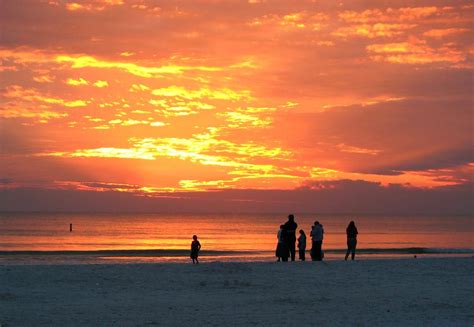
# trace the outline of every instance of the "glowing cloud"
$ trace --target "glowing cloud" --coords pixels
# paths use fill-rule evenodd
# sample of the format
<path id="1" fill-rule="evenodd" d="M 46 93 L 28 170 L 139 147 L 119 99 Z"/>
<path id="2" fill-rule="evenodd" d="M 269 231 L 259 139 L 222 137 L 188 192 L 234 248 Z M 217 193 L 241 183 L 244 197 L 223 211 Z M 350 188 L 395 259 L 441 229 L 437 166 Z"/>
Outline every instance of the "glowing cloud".
<path id="1" fill-rule="evenodd" d="M 222 69 L 218 67 L 194 66 L 188 66 L 170 65 L 158 67 L 147 67 L 131 63 L 100 60 L 90 56 L 81 56 L 75 57 L 64 55 L 56 56 L 56 61 L 59 63 L 71 63 L 71 68 L 98 68 L 117 69 L 122 70 L 134 75 L 147 78 L 158 77 L 164 74 L 181 74 L 185 71 L 218 71 Z"/>
<path id="2" fill-rule="evenodd" d="M 358 25 L 354 25 L 349 27 L 339 28 L 331 34 L 340 37 L 360 36 L 369 38 L 384 37 L 391 37 L 403 34 L 407 30 L 414 28 L 417 25 L 413 24 L 395 24 L 377 23 L 372 25 L 366 24 Z"/>
<path id="3" fill-rule="evenodd" d="M 88 81 L 82 78 L 76 79 L 69 78 L 66 82 L 66 84 L 74 86 L 84 85 L 88 85 L 89 83 Z"/>
<path id="4" fill-rule="evenodd" d="M 108 82 L 106 81 L 99 80 L 97 81 L 93 84 L 95 87 L 101 88 L 109 86 Z"/>
<path id="5" fill-rule="evenodd" d="M 424 36 L 434 38 L 442 38 L 447 36 L 465 33 L 469 32 L 469 29 L 465 28 L 447 28 L 445 29 L 432 29 L 423 33 Z"/>
<path id="6" fill-rule="evenodd" d="M 359 180 L 387 185 L 394 183 L 409 187 L 433 187 L 469 183 L 473 129 L 471 125 L 473 48 L 471 39 L 473 6 L 467 3 L 425 0 L 422 5 L 409 6 L 408 2 L 397 0 L 350 3 L 307 1 L 297 2 L 248 1 L 232 2 L 232 11 L 226 1 L 169 2 L 106 0 L 70 1 L 47 0 L 32 2 L 27 6 L 15 0 L 2 3 L 10 17 L 2 23 L 3 41 L 0 47 L 0 126 L 3 143 L 0 177 L 24 181 L 24 185 L 38 185 L 36 181 L 44 181 L 44 187 L 92 191 L 112 190 L 140 195 L 180 190 L 199 191 L 222 189 L 286 189 L 332 187 L 327 181 Z M 8 187 L 18 187 L 19 183 L 10 183 Z M 30 19 L 33 10 L 37 20 Z"/>
<path id="7" fill-rule="evenodd" d="M 8 87 L 3 94 L 4 97 L 9 98 L 13 98 L 18 99 L 22 101 L 37 102 L 41 102 L 51 104 L 58 104 L 62 105 L 66 107 L 82 107 L 88 104 L 88 100 L 69 100 L 47 96 L 42 94 L 35 89 L 26 89 L 18 85 L 13 85 Z"/>
<path id="8" fill-rule="evenodd" d="M 236 92 L 230 89 L 218 89 L 214 90 L 207 88 L 203 88 L 196 90 L 187 90 L 186 88 L 178 86 L 171 86 L 166 88 L 156 89 L 151 92 L 154 95 L 168 97 L 178 97 L 189 100 L 207 98 L 211 99 L 230 100 L 238 100 L 244 98 L 250 98 L 250 91 L 244 91 Z"/>
<path id="9" fill-rule="evenodd" d="M 466 58 L 464 54 L 460 51 L 447 45 L 445 45 L 437 49 L 428 46 L 425 42 L 416 40 L 413 42 L 389 43 L 383 44 L 374 44 L 367 46 L 368 53 L 371 53 L 371 58 L 376 61 L 385 61 L 393 63 L 410 64 L 426 64 L 442 62 L 451 63 L 456 63 L 463 62 Z"/>
<path id="10" fill-rule="evenodd" d="M 372 23 L 376 22 L 399 21 L 401 22 L 406 21 L 414 21 L 434 15 L 439 14 L 447 10 L 447 8 L 440 8 L 433 6 L 427 7 L 409 7 L 397 8 L 377 9 L 369 9 L 362 11 L 345 11 L 339 14 L 339 17 L 346 22 L 355 23 Z"/>
<path id="11" fill-rule="evenodd" d="M 42 75 L 38 76 L 34 76 L 33 79 L 35 82 L 40 83 L 53 83 L 55 79 L 55 77 L 54 76 L 46 75 Z"/>

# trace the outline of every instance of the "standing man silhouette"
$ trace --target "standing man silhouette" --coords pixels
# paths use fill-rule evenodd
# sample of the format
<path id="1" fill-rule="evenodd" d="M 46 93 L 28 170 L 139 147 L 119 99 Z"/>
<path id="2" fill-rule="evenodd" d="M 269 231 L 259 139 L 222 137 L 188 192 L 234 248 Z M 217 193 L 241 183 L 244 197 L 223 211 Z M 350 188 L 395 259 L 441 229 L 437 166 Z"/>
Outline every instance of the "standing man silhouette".
<path id="1" fill-rule="evenodd" d="M 294 216 L 295 215 L 291 214 L 288 217 L 288 221 L 284 224 L 285 240 L 286 243 L 289 251 L 290 251 L 291 261 L 295 261 L 295 252 L 296 234 L 297 224 L 294 220 Z"/>

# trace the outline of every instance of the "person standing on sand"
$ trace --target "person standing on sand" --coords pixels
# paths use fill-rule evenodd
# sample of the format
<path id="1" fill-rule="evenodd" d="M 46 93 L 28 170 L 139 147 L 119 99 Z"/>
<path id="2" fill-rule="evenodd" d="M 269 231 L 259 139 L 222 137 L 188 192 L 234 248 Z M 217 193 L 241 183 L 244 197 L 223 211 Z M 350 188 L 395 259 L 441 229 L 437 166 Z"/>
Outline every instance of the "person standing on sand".
<path id="1" fill-rule="evenodd" d="M 322 245 L 324 234 L 324 230 L 323 225 L 320 224 L 319 221 L 315 221 L 311 231 L 312 244 L 311 255 L 313 261 L 321 261 L 323 256 L 322 253 Z"/>
<path id="2" fill-rule="evenodd" d="M 306 236 L 304 230 L 300 229 L 302 230 L 299 231 L 300 235 L 298 239 L 299 258 L 301 261 L 305 261 L 306 240 Z"/>
<path id="3" fill-rule="evenodd" d="M 358 232 L 357 228 L 355 225 L 354 221 L 351 221 L 346 229 L 347 239 L 347 251 L 345 256 L 345 260 L 347 260 L 350 253 L 351 253 L 351 259 L 354 260 L 357 242 L 357 238 Z"/>
<path id="4" fill-rule="evenodd" d="M 288 221 L 284 224 L 284 231 L 285 231 L 284 235 L 285 243 L 290 253 L 291 257 L 291 261 L 295 261 L 295 252 L 296 234 L 297 224 L 294 220 L 294 215 L 290 214 L 288 217 Z"/>
<path id="5" fill-rule="evenodd" d="M 197 239 L 197 235 L 193 235 L 193 240 L 191 244 L 191 252 L 190 256 L 193 262 L 193 264 L 199 264 L 198 257 L 199 252 L 201 248 L 201 244 L 200 243 Z"/>
<path id="6" fill-rule="evenodd" d="M 283 261 L 287 261 L 288 256 L 287 251 L 288 253 L 287 248 L 284 241 L 284 225 L 280 225 L 280 228 L 277 234 L 277 242 L 278 240 L 276 251 L 276 257 L 278 258 L 277 262 Z"/>

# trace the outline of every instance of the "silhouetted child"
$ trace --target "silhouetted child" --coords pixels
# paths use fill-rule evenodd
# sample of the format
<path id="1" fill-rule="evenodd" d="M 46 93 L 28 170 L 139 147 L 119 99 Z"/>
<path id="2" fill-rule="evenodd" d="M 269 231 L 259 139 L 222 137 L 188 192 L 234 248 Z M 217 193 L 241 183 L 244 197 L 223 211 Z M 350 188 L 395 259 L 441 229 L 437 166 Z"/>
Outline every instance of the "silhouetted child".
<path id="1" fill-rule="evenodd" d="M 300 229 L 302 230 L 299 231 L 300 235 L 298 239 L 299 258 L 301 261 L 305 261 L 306 240 L 306 236 L 304 230 Z"/>
<path id="2" fill-rule="evenodd" d="M 193 240 L 191 244 L 191 252 L 190 256 L 193 262 L 193 264 L 197 264 L 199 263 L 198 259 L 198 255 L 201 248 L 201 244 L 200 243 L 197 239 L 197 235 L 193 235 Z"/>

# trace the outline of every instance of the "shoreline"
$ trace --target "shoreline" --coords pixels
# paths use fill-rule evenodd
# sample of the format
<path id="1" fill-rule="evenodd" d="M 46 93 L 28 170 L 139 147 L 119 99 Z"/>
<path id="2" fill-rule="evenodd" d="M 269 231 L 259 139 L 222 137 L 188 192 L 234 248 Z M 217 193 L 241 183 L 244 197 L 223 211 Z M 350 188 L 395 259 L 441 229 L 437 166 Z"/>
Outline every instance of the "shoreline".
<path id="1" fill-rule="evenodd" d="M 175 254 L 185 255 L 189 254 L 189 249 L 162 249 L 144 248 L 142 249 L 117 249 L 71 250 L 0 250 L 0 255 L 85 255 L 89 254 L 94 255 L 144 255 L 155 256 Z M 441 248 L 419 247 L 395 247 L 391 248 L 377 247 L 363 248 L 357 249 L 357 252 L 363 254 L 381 254 L 385 253 L 392 254 L 474 254 L 474 248 Z M 206 249 L 199 252 L 208 255 L 242 254 L 251 253 L 267 253 L 274 252 L 274 250 L 227 250 L 223 249 L 213 250 Z M 330 248 L 323 249 L 325 253 L 338 254 L 342 254 L 346 252 L 346 248 Z M 309 248 L 305 251 L 309 253 Z"/>
<path id="2" fill-rule="evenodd" d="M 177 326 L 227 325 L 234 326 L 258 325 L 266 326 L 311 325 L 334 326 L 361 325 L 407 326 L 424 325 L 438 326 L 453 325 L 472 325 L 474 321 L 474 286 L 471 282 L 474 271 L 474 258 L 426 258 L 418 260 L 405 259 L 307 262 L 278 264 L 271 262 L 204 262 L 198 265 L 187 263 L 54 265 L 0 265 L 0 325 L 73 326 L 90 325 Z"/>
<path id="3" fill-rule="evenodd" d="M 191 261 L 187 250 L 186 254 L 177 255 L 135 255 L 131 256 L 123 255 L 116 255 L 94 254 L 90 255 L 76 254 L 71 255 L 65 254 L 48 254 L 44 255 L 40 254 L 29 255 L 25 254 L 5 255 L 0 255 L 0 267 L 5 266 L 26 265 L 30 266 L 55 265 L 124 265 L 147 264 L 189 264 Z M 213 263 L 276 263 L 276 258 L 270 252 L 256 252 L 240 253 L 209 255 L 204 254 L 199 256 L 199 259 L 202 264 Z M 427 253 L 422 255 L 404 254 L 389 255 L 385 254 L 358 254 L 355 261 L 386 261 L 409 260 L 444 259 L 464 259 L 474 258 L 474 255 L 470 253 L 437 253 L 433 254 Z M 344 261 L 344 255 L 340 253 L 326 255 L 323 262 L 333 262 Z M 296 258 L 296 263 L 307 264 L 312 261 L 308 255 L 307 260 L 303 262 Z"/>

